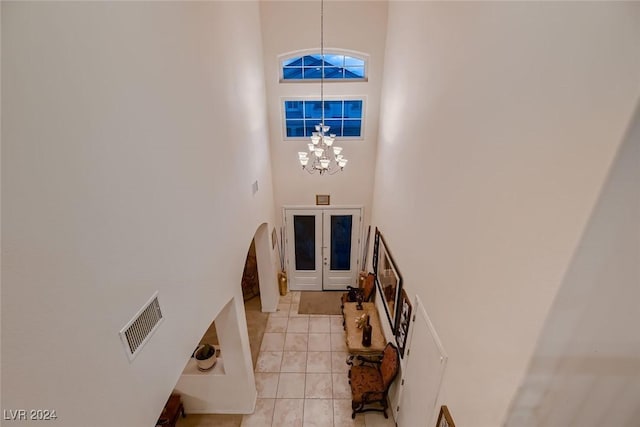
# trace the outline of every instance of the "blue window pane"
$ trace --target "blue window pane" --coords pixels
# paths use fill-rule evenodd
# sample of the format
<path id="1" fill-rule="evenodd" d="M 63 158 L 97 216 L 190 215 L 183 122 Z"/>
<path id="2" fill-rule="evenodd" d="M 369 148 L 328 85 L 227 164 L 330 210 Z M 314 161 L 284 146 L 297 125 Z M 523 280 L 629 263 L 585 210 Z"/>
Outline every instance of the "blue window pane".
<path id="1" fill-rule="evenodd" d="M 344 120 L 343 131 L 343 136 L 348 137 L 346 136 L 355 137 L 361 136 L 361 120 Z"/>
<path id="2" fill-rule="evenodd" d="M 344 69 L 335 67 L 325 67 L 324 71 L 325 73 L 325 78 L 330 79 L 340 79 L 344 78 Z"/>
<path id="3" fill-rule="evenodd" d="M 304 120 L 286 120 L 286 137 L 304 137 Z"/>
<path id="4" fill-rule="evenodd" d="M 309 215 L 294 215 L 294 230 L 295 258 L 296 270 L 315 270 L 315 216 Z"/>
<path id="5" fill-rule="evenodd" d="M 315 126 L 319 124 L 323 117 L 322 105 L 324 108 L 324 116 L 325 124 L 331 128 L 328 133 L 344 137 L 358 137 L 362 136 L 362 130 L 363 100 L 332 100 L 324 101 L 324 105 L 318 100 L 285 100 L 284 105 L 286 136 L 288 138 L 301 138 L 311 136 L 313 132 L 316 132 Z"/>
<path id="6" fill-rule="evenodd" d="M 305 118 L 310 118 L 319 119 L 322 117 L 321 102 L 319 101 L 305 101 Z"/>
<path id="7" fill-rule="evenodd" d="M 320 119 L 316 120 L 312 119 L 310 120 L 305 120 L 305 136 L 308 137 L 312 136 L 312 132 L 316 132 L 315 126 L 320 123 Z"/>
<path id="8" fill-rule="evenodd" d="M 347 67 L 345 70 L 345 78 L 349 79 L 350 78 L 359 79 L 364 78 L 364 67 Z"/>
<path id="9" fill-rule="evenodd" d="M 315 67 L 320 67 L 322 64 L 321 55 L 317 54 L 318 55 L 307 55 L 303 57 L 303 65 L 306 67 L 312 66 Z"/>
<path id="10" fill-rule="evenodd" d="M 303 75 L 302 72 L 302 68 L 290 67 L 286 67 L 284 68 L 283 69 L 283 78 L 286 79 L 302 79 Z"/>
<path id="11" fill-rule="evenodd" d="M 285 59 L 281 61 L 283 80 L 318 80 L 322 78 L 322 70 L 323 66 L 325 70 L 324 78 L 329 79 L 363 79 L 365 75 L 365 60 L 354 57 L 346 56 L 339 54 L 325 54 L 324 58 L 319 54 L 310 54 L 312 55 L 299 56 Z"/>
<path id="12" fill-rule="evenodd" d="M 285 117 L 288 119 L 299 119 L 303 118 L 304 105 L 304 101 L 285 101 Z"/>
<path id="13" fill-rule="evenodd" d="M 346 56 L 344 58 L 345 62 L 344 63 L 345 67 L 354 66 L 364 67 L 364 60 L 357 58 Z"/>
<path id="14" fill-rule="evenodd" d="M 339 55 L 325 54 L 325 67 L 343 67 L 344 61 L 344 57 L 343 55 Z"/>
<path id="15" fill-rule="evenodd" d="M 320 79 L 321 77 L 321 68 L 319 67 L 308 67 L 310 68 L 305 67 L 303 73 L 303 78 L 306 79 Z"/>
<path id="16" fill-rule="evenodd" d="M 336 136 L 342 136 L 342 120 L 325 120 L 325 124 L 329 126 L 330 126 L 329 134 L 336 134 Z"/>
<path id="17" fill-rule="evenodd" d="M 362 118 L 362 100 L 345 100 L 344 103 L 344 118 Z"/>
<path id="18" fill-rule="evenodd" d="M 351 250 L 352 215 L 331 215 L 331 257 L 330 266 L 331 270 L 350 270 Z"/>
<path id="19" fill-rule="evenodd" d="M 342 107 L 343 101 L 325 101 L 325 108 L 324 113 L 326 118 L 342 118 L 343 110 L 342 112 Z"/>
<path id="20" fill-rule="evenodd" d="M 282 63 L 283 66 L 302 66 L 302 57 L 294 57 L 284 60 Z"/>

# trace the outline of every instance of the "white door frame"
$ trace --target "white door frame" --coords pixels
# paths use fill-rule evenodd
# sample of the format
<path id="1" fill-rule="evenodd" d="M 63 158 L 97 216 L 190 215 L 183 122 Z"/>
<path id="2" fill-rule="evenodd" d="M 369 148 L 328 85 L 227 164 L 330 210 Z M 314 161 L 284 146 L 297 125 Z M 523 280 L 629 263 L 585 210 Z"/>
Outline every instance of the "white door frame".
<path id="1" fill-rule="evenodd" d="M 354 206 L 283 206 L 283 221 L 285 225 L 285 247 L 290 290 L 345 290 L 347 285 L 356 286 L 358 274 L 361 268 L 360 263 L 361 241 L 363 227 L 362 222 L 364 208 L 360 205 Z M 325 218 L 342 212 L 355 216 L 359 217 L 358 223 L 352 223 L 351 268 L 348 272 L 330 270 L 330 228 Z M 291 218 L 295 215 L 315 215 L 316 219 L 315 239 L 316 237 L 315 270 L 295 271 L 295 257 L 293 242 L 289 241 L 293 234 L 293 226 L 292 221 L 288 221 L 287 217 Z"/>

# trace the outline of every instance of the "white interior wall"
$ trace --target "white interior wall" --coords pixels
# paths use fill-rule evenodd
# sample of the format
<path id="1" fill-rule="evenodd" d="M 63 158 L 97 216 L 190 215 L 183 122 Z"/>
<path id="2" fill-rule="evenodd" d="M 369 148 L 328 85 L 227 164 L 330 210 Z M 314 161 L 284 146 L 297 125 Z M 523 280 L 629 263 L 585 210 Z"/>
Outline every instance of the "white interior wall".
<path id="1" fill-rule="evenodd" d="M 640 181 L 640 107 L 625 142 L 618 153 L 616 160 L 566 274 L 546 322 L 525 378 L 510 409 L 506 425 L 513 427 L 559 426 L 594 427 L 608 424 L 631 427 L 637 425 L 640 405 L 640 338 L 632 326 L 640 324 L 640 193 L 637 188 Z"/>
<path id="2" fill-rule="evenodd" d="M 260 4 L 262 24 L 272 161 L 276 210 L 285 205 L 315 205 L 315 194 L 331 194 L 331 205 L 361 205 L 365 207 L 364 223 L 368 224 L 370 213 L 377 139 L 380 88 L 383 64 L 387 6 L 386 2 L 340 1 L 326 1 L 324 8 L 324 44 L 326 52 L 333 48 L 346 49 L 369 54 L 368 82 L 346 82 L 324 83 L 325 100 L 333 96 L 365 96 L 365 116 L 362 140 L 337 140 L 344 149 L 343 153 L 349 162 L 344 171 L 333 176 L 310 175 L 301 169 L 296 152 L 306 150 L 306 141 L 285 141 L 282 114 L 282 103 L 285 97 L 310 97 L 320 98 L 320 83 L 280 83 L 279 55 L 305 49 L 320 49 L 320 2 L 267 1 Z"/>
<path id="3" fill-rule="evenodd" d="M 565 274 L 640 93 L 639 5 L 630 3 L 520 3 L 390 2 L 372 223 L 380 227 L 399 267 L 410 299 L 417 293 L 423 301 L 449 357 L 439 403 L 448 405 L 457 424 L 492 427 L 504 423 L 510 402 L 524 377 L 544 321 Z M 421 425 L 425 420 L 416 420 L 406 425 Z"/>
<path id="4" fill-rule="evenodd" d="M 56 408 L 60 426 L 111 426 L 115 415 L 122 426 L 153 425 L 197 342 L 227 300 L 241 297 L 240 283 L 248 245 L 260 223 L 273 224 L 273 204 L 267 128 L 259 10 L 258 2 L 142 3 L 2 2 L 2 384 L 3 408 Z M 129 363 L 117 333 L 157 289 L 165 320 L 133 363 Z M 253 395 L 244 392 L 235 396 L 238 407 L 251 407 Z M 259 192 L 253 195 L 251 184 L 258 179 Z"/>
<path id="5" fill-rule="evenodd" d="M 244 313 L 244 303 L 241 295 L 234 298 L 226 304 L 215 319 L 220 345 L 220 359 L 216 362 L 223 366 L 215 366 L 212 371 L 202 372 L 192 366 L 184 371 L 175 386 L 175 391 L 181 394 L 186 413 L 252 413 L 255 407 L 257 394 L 249 345 L 246 335 L 246 319 Z"/>
<path id="6" fill-rule="evenodd" d="M 279 271 L 277 249 L 273 244 L 271 232 L 268 224 L 264 223 L 255 231 L 255 240 L 258 276 L 259 280 L 261 308 L 263 312 L 276 312 L 279 301 L 279 290 L 277 280 L 277 271 Z"/>

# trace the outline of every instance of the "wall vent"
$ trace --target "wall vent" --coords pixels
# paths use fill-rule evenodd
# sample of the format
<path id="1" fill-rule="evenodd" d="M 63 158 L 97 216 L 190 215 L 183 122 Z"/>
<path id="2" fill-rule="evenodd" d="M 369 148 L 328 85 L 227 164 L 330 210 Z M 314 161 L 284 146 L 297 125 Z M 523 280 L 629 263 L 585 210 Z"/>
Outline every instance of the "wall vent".
<path id="1" fill-rule="evenodd" d="M 148 340 L 158 327 L 162 321 L 163 317 L 158 300 L 158 291 L 152 297 L 122 329 L 120 333 L 121 338 L 130 361 L 134 359 Z"/>

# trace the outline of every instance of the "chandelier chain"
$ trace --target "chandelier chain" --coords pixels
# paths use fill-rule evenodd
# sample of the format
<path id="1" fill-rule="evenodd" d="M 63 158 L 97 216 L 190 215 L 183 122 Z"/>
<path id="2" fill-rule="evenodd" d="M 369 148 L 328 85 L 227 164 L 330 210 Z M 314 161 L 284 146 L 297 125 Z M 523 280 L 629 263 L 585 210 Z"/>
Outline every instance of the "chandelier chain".
<path id="1" fill-rule="evenodd" d="M 324 38 L 324 0 L 321 0 L 320 17 L 320 70 L 321 74 L 320 79 L 320 89 L 321 97 L 320 101 L 321 115 L 321 119 L 320 123 L 315 125 L 315 132 L 312 132 L 311 141 L 307 144 L 309 151 L 304 151 L 298 152 L 299 160 L 303 170 L 311 174 L 318 172 L 321 175 L 333 175 L 343 170 L 348 161 L 341 153 L 343 147 L 333 146 L 336 134 L 329 134 L 330 126 L 325 125 L 324 85 L 325 73 Z"/>
<path id="2" fill-rule="evenodd" d="M 321 124 L 324 124 L 324 70 L 325 65 L 324 50 L 324 0 L 321 0 L 321 8 L 320 21 L 321 27 L 320 31 L 321 37 L 320 36 L 321 64 L 321 78 L 320 82 L 321 86 Z"/>

